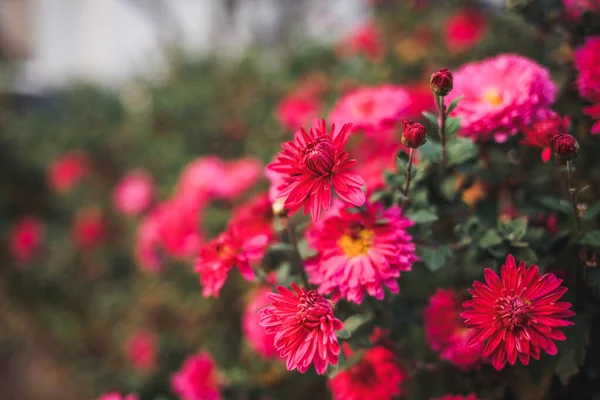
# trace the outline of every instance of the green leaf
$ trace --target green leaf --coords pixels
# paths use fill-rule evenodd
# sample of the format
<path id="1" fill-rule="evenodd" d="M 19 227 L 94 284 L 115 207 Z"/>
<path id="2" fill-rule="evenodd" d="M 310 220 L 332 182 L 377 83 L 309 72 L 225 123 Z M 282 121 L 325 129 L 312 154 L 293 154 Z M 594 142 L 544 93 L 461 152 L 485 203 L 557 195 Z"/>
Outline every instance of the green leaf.
<path id="1" fill-rule="evenodd" d="M 339 339 L 348 339 L 351 337 L 351 333 L 349 329 L 344 328 L 336 332 L 336 334 Z"/>
<path id="2" fill-rule="evenodd" d="M 457 106 L 459 102 L 464 96 L 465 95 L 461 95 L 450 103 L 447 110 L 447 114 L 450 114 Z"/>
<path id="3" fill-rule="evenodd" d="M 538 201 L 541 205 L 550 210 L 558 212 L 567 215 L 572 215 L 572 207 L 570 203 L 565 200 L 552 197 L 541 197 Z"/>
<path id="4" fill-rule="evenodd" d="M 531 248 L 527 247 L 525 248 L 517 248 L 519 249 L 514 252 L 514 255 L 517 261 L 524 261 L 529 264 L 535 263 L 538 259 L 537 254 Z"/>
<path id="5" fill-rule="evenodd" d="M 452 137 L 456 135 L 460 129 L 460 118 L 448 117 L 445 122 L 446 132 L 447 136 Z"/>
<path id="6" fill-rule="evenodd" d="M 600 248 L 600 230 L 595 230 L 587 232 L 581 237 L 580 242 L 581 245 L 592 246 L 590 247 Z"/>
<path id="7" fill-rule="evenodd" d="M 558 355 L 558 359 L 555 367 L 555 371 L 559 377 L 563 385 L 567 385 L 572 377 L 578 372 L 580 367 L 584 363 L 589 341 L 589 315 L 579 313 L 573 318 L 574 326 L 565 331 L 567 339 L 561 343 L 557 343 L 559 348 Z"/>
<path id="8" fill-rule="evenodd" d="M 496 246 L 503 243 L 503 238 L 499 235 L 497 231 L 493 229 L 491 229 L 486 232 L 485 233 L 478 242 L 478 246 L 485 249 L 491 247 Z"/>
<path id="9" fill-rule="evenodd" d="M 583 221 L 590 221 L 595 219 L 600 213 L 600 201 L 597 201 L 588 207 L 584 214 L 582 218 Z"/>
<path id="10" fill-rule="evenodd" d="M 473 141 L 469 139 L 465 138 L 457 138 L 448 143 L 448 157 L 450 164 L 454 165 L 461 164 L 470 160 L 477 157 L 478 153 L 477 147 Z"/>
<path id="11" fill-rule="evenodd" d="M 431 271 L 435 271 L 443 267 L 446 261 L 452 254 L 451 249 L 447 246 L 442 246 L 434 248 L 430 247 L 420 246 L 418 249 L 418 253 L 421 258 L 426 265 Z"/>
<path id="12" fill-rule="evenodd" d="M 360 327 L 371 320 L 372 316 L 368 314 L 356 314 L 347 318 L 343 323 L 345 329 L 351 333 L 356 331 Z"/>
<path id="13" fill-rule="evenodd" d="M 519 241 L 526 235 L 528 225 L 528 221 L 526 217 L 522 217 L 513 220 L 505 221 L 499 223 L 499 230 L 502 236 L 511 242 Z"/>
<path id="14" fill-rule="evenodd" d="M 413 221 L 417 224 L 434 222 L 438 220 L 438 216 L 434 213 L 430 211 L 422 209 L 408 214 L 407 217 Z"/>
<path id="15" fill-rule="evenodd" d="M 425 117 L 432 125 L 437 131 L 439 128 L 438 117 L 430 112 L 425 111 L 421 113 L 425 116 Z"/>
<path id="16" fill-rule="evenodd" d="M 431 161 L 433 163 L 439 163 L 441 159 L 441 148 L 440 144 L 432 141 L 427 141 L 424 145 L 419 148 L 419 158 L 425 160 Z"/>

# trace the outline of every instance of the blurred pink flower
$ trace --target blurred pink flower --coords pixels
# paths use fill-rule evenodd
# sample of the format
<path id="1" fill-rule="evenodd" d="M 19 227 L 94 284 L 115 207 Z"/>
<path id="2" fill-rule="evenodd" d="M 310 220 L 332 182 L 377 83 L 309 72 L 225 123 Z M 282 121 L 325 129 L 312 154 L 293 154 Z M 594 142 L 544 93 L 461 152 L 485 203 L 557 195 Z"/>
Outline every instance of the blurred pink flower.
<path id="1" fill-rule="evenodd" d="M 600 12 L 600 0 L 563 0 L 563 4 L 565 9 L 565 13 L 568 19 L 573 20 L 578 20 L 584 12 L 591 12 L 596 13 Z"/>
<path id="2" fill-rule="evenodd" d="M 584 112 L 591 117 L 598 120 L 592 128 L 592 133 L 600 134 L 600 35 L 588 37 L 583 46 L 577 49 L 574 56 L 575 60 L 575 66 L 579 73 L 576 83 L 580 96 L 595 104 L 584 108 Z M 600 11 L 600 3 L 598 6 Z"/>
<path id="3" fill-rule="evenodd" d="M 81 179 L 88 174 L 90 168 L 88 159 L 85 153 L 81 151 L 72 151 L 72 152 L 64 154 L 52 161 L 49 167 L 47 179 L 51 188 L 52 189 L 58 192 L 66 192 L 76 184 Z"/>
<path id="4" fill-rule="evenodd" d="M 123 395 L 117 392 L 111 392 L 102 395 L 96 400 L 139 400 L 139 398 L 137 394 L 133 394 Z"/>
<path id="5" fill-rule="evenodd" d="M 127 173 L 118 183 L 114 189 L 113 196 L 113 202 L 116 209 L 124 215 L 133 216 L 140 214 L 146 210 L 151 204 L 154 198 L 154 184 L 151 176 L 146 172 L 142 170 L 135 170 Z"/>
<path id="6" fill-rule="evenodd" d="M 330 114 L 331 121 L 337 125 L 348 123 L 352 124 L 352 131 L 363 130 L 367 133 L 372 134 L 378 134 L 395 126 L 398 120 L 406 115 L 410 111 L 411 103 L 410 93 L 404 88 L 387 85 L 373 87 L 362 87 L 347 94 L 339 101 L 335 105 Z"/>
<path id="7" fill-rule="evenodd" d="M 272 204 L 267 193 L 261 193 L 253 197 L 248 201 L 235 208 L 231 220 L 231 224 L 238 227 L 242 235 L 247 236 L 255 236 L 261 234 L 267 236 L 269 243 L 274 237 L 275 233 L 272 226 L 273 213 L 272 208 Z"/>
<path id="8" fill-rule="evenodd" d="M 37 256 L 44 239 L 44 228 L 42 222 L 36 218 L 31 216 L 24 216 L 17 220 L 12 226 L 9 234 L 10 246 L 10 252 L 13 258 L 20 262 L 25 262 L 30 261 Z"/>
<path id="9" fill-rule="evenodd" d="M 418 260 L 412 238 L 407 232 L 407 228 L 414 224 L 402 215 L 397 205 L 385 210 L 382 205 L 366 203 L 361 209 L 335 208 L 332 213 L 326 214 L 325 219 L 318 224 L 313 225 L 307 232 L 308 243 L 319 253 L 306 262 L 306 271 L 311 282 L 317 285 L 320 293 L 331 295 L 334 301 L 342 298 L 359 304 L 363 301 L 365 292 L 379 300 L 384 298 L 384 286 L 394 293 L 399 291 L 397 280 L 402 271 L 409 271 L 413 263 Z"/>
<path id="10" fill-rule="evenodd" d="M 259 160 L 252 158 L 244 158 L 225 162 L 224 169 L 224 175 L 222 180 L 216 179 L 214 181 L 213 191 L 216 198 L 220 199 L 231 200 L 236 199 L 244 193 L 255 184 L 262 174 L 263 166 Z"/>
<path id="11" fill-rule="evenodd" d="M 269 293 L 272 304 L 259 311 L 260 323 L 265 329 L 266 333 L 276 335 L 274 344 L 280 356 L 286 359 L 286 367 L 289 371 L 296 369 L 303 375 L 313 363 L 317 374 L 323 375 L 329 364 L 337 365 L 340 348 L 335 331 L 343 329 L 343 323 L 335 317 L 332 305 L 328 300 L 313 290 L 306 290 L 291 282 L 294 292 L 282 286 L 277 287 L 278 293 Z"/>
<path id="12" fill-rule="evenodd" d="M 77 247 L 86 250 L 90 250 L 102 244 L 106 239 L 109 229 L 108 222 L 100 209 L 92 208 L 79 211 L 72 225 L 72 233 L 73 239 Z"/>
<path id="13" fill-rule="evenodd" d="M 255 236 L 247 236 L 243 234 L 243 227 L 231 225 L 228 230 L 200 248 L 198 256 L 195 263 L 195 270 L 200 276 L 200 280 L 203 287 L 203 295 L 206 297 L 213 295 L 217 297 L 227 278 L 229 272 L 233 267 L 237 267 L 244 278 L 250 281 L 254 280 L 254 271 L 250 263 L 260 259 L 268 242 L 268 236 L 264 234 L 259 234 Z"/>
<path id="14" fill-rule="evenodd" d="M 162 249 L 160 234 L 160 210 L 154 210 L 144 217 L 140 222 L 136 231 L 135 257 L 140 267 L 148 271 L 155 272 L 159 272 L 161 268 L 161 257 L 160 253 Z"/>
<path id="15" fill-rule="evenodd" d="M 431 296 L 429 304 L 424 313 L 425 331 L 427 340 L 431 348 L 439 353 L 441 358 L 447 360 L 456 365 L 464 369 L 470 368 L 481 362 L 482 358 L 483 345 L 479 344 L 470 347 L 466 345 L 467 337 L 470 331 L 465 325 L 460 316 L 462 309 L 462 300 L 453 289 L 439 289 Z"/>
<path id="16" fill-rule="evenodd" d="M 564 134 L 568 132 L 567 127 L 569 123 L 569 118 L 563 118 L 558 114 L 554 112 L 549 112 L 546 118 L 534 123 L 531 128 L 523 127 L 521 129 L 525 137 L 521 142 L 524 145 L 531 147 L 537 147 L 542 149 L 541 156 L 543 162 L 548 162 L 552 155 L 551 141 L 553 136 L 556 134 Z"/>
<path id="17" fill-rule="evenodd" d="M 424 85 L 420 84 L 403 87 L 407 90 L 410 97 L 410 103 L 407 108 L 403 118 L 410 118 L 415 119 L 422 118 L 423 111 L 433 112 L 436 106 L 435 100 L 430 87 L 427 83 Z"/>
<path id="18" fill-rule="evenodd" d="M 218 384 L 217 368 L 210 354 L 203 352 L 196 355 L 187 357 L 181 369 L 171 376 L 171 385 L 173 392 L 183 400 L 221 400 Z"/>
<path id="19" fill-rule="evenodd" d="M 127 342 L 126 347 L 127 355 L 131 364 L 137 369 L 147 371 L 153 369 L 156 364 L 156 339 L 155 335 L 145 330 L 139 330 L 132 335 Z"/>
<path id="20" fill-rule="evenodd" d="M 377 27 L 372 22 L 368 22 L 357 28 L 347 37 L 339 43 L 338 48 L 339 52 L 344 56 L 362 55 L 373 61 L 379 60 L 383 54 L 384 49 L 381 35 Z"/>
<path id="21" fill-rule="evenodd" d="M 528 58 L 513 54 L 501 54 L 501 55 L 476 62 L 466 64 L 454 73 L 454 88 L 446 98 L 448 104 L 458 97 L 463 96 L 452 115 L 461 118 L 461 134 L 483 142 L 493 138 L 498 142 L 505 142 L 510 135 L 515 135 L 521 126 L 527 126 L 545 118 L 556 96 L 557 88 L 546 69 Z"/>
<path id="22" fill-rule="evenodd" d="M 252 348 L 259 354 L 265 357 L 274 357 L 278 355 L 278 351 L 275 349 L 274 344 L 275 333 L 267 333 L 264 328 L 260 325 L 258 311 L 266 306 L 270 305 L 270 300 L 267 295 L 271 290 L 266 287 L 261 287 L 252 293 L 252 296 L 244 314 L 242 322 L 242 328 L 245 336 Z"/>
<path id="23" fill-rule="evenodd" d="M 474 9 L 463 9 L 450 16 L 446 23 L 445 30 L 445 38 L 447 47 L 452 51 L 457 52 L 461 52 L 469 50 L 479 42 L 488 31 L 488 22 L 485 15 Z"/>
<path id="24" fill-rule="evenodd" d="M 282 99 L 277 108 L 276 115 L 279 122 L 287 129 L 292 131 L 310 124 L 313 119 L 317 117 L 320 111 L 320 107 L 317 100 L 315 98 L 306 96 L 300 96 L 293 93 Z"/>
<path id="25" fill-rule="evenodd" d="M 391 400 L 395 399 L 403 394 L 402 383 L 409 377 L 400 366 L 395 354 L 383 346 L 375 346 L 365 351 L 362 359 L 348 368 L 341 371 L 327 382 L 334 400 L 363 400 L 367 399 L 380 400 Z M 346 355 L 350 357 L 351 353 Z M 343 347 L 348 350 L 347 346 Z"/>
<path id="26" fill-rule="evenodd" d="M 352 151 L 353 155 L 355 155 L 358 161 L 356 167 L 356 172 L 366 181 L 367 195 L 376 191 L 385 187 L 384 171 L 396 172 L 396 157 L 400 150 L 407 151 L 406 147 L 392 135 L 385 135 L 386 139 L 376 140 L 366 138 L 357 142 Z"/>
<path id="27" fill-rule="evenodd" d="M 156 211 L 158 220 L 157 225 L 160 238 L 160 242 L 165 251 L 170 255 L 178 259 L 186 259 L 195 255 L 202 242 L 202 237 L 200 229 L 201 222 L 200 220 L 203 204 L 199 202 L 196 197 L 183 195 L 179 195 L 159 205 Z"/>

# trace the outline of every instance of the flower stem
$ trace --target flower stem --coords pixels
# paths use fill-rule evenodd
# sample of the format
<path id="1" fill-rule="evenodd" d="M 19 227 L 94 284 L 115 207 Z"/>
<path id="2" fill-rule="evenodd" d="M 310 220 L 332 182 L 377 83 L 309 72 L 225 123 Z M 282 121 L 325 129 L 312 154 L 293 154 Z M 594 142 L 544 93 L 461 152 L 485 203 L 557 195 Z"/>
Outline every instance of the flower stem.
<path id="1" fill-rule="evenodd" d="M 575 219 L 577 231 L 577 235 L 580 236 L 582 232 L 581 227 L 581 222 L 578 211 L 575 193 L 577 191 L 572 186 L 572 161 L 568 159 L 567 164 L 567 171 L 568 189 Z"/>
<path id="2" fill-rule="evenodd" d="M 577 239 L 582 235 L 581 222 L 577 207 L 576 194 L 576 189 L 572 185 L 572 161 L 567 159 L 567 181 L 570 200 L 576 224 L 577 234 Z M 586 289 L 587 272 L 586 267 L 583 263 L 577 261 L 575 265 L 576 271 L 577 304 L 577 309 L 583 309 L 583 303 L 584 293 Z"/>
<path id="3" fill-rule="evenodd" d="M 408 196 L 408 194 L 412 177 L 412 169 L 414 154 L 414 148 L 410 148 L 408 162 L 406 170 L 406 177 L 405 186 L 403 192 L 404 196 Z"/>
<path id="4" fill-rule="evenodd" d="M 295 262 L 296 269 L 299 274 L 306 289 L 310 288 L 308 277 L 304 268 L 302 258 L 300 254 L 298 246 L 298 242 L 295 230 L 295 226 L 292 219 L 288 216 L 286 216 L 286 227 L 288 236 L 291 244 L 294 250 Z"/>
<path id="5" fill-rule="evenodd" d="M 437 96 L 436 94 L 439 114 L 439 133 L 441 148 L 441 155 L 440 172 L 441 174 L 445 171 L 447 163 L 446 135 L 446 126 L 445 128 L 446 117 L 444 100 L 444 96 Z"/>

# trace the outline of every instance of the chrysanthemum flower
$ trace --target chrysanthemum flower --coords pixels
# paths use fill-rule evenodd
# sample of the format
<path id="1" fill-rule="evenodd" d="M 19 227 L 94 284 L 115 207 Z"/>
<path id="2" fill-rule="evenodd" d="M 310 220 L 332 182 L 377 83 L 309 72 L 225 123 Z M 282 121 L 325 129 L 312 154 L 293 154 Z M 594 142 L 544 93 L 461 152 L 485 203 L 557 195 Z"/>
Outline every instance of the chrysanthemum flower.
<path id="1" fill-rule="evenodd" d="M 587 39 L 583 46 L 577 49 L 574 56 L 575 60 L 575 66 L 579 73 L 577 80 L 577 85 L 580 95 L 595 104 L 584 108 L 584 112 L 593 118 L 599 120 L 592 128 L 592 133 L 600 134 L 600 36 L 592 36 Z M 600 3 L 597 8 L 600 12 Z"/>
<path id="2" fill-rule="evenodd" d="M 338 45 L 339 52 L 344 56 L 362 55 L 373 61 L 377 61 L 382 55 L 384 50 L 381 35 L 376 26 L 372 23 L 366 23 L 356 29 Z"/>
<path id="3" fill-rule="evenodd" d="M 481 61 L 467 64 L 454 73 L 454 88 L 447 98 L 448 103 L 460 96 L 464 96 L 453 113 L 457 117 L 461 118 L 461 134 L 483 142 L 492 138 L 499 142 L 505 141 L 510 135 L 514 135 L 523 126 L 527 126 L 544 118 L 555 98 L 557 90 L 556 86 L 552 81 L 548 70 L 528 58 L 513 54 L 504 54 Z"/>
<path id="4" fill-rule="evenodd" d="M 306 96 L 296 95 L 293 93 L 282 99 L 277 108 L 276 112 L 276 116 L 278 120 L 286 129 L 295 130 L 310 123 L 313 119 L 317 117 L 320 109 L 319 105 L 316 99 Z"/>
<path id="5" fill-rule="evenodd" d="M 202 353 L 188 357 L 185 361 L 181 369 L 174 374 L 171 378 L 171 385 L 173 392 L 179 396 L 182 400 L 220 400 L 221 397 L 218 386 L 218 379 L 216 365 L 209 353 Z"/>
<path id="6" fill-rule="evenodd" d="M 397 138 L 390 135 L 390 139 L 374 140 L 366 138 L 357 142 L 351 151 L 355 155 L 358 161 L 356 168 L 356 172 L 365 180 L 367 193 L 371 193 L 376 190 L 381 189 L 385 186 L 385 182 L 384 171 L 396 172 L 396 158 L 399 151 L 403 151 L 408 152 L 408 150 Z M 418 156 L 417 152 L 414 156 Z"/>
<path id="7" fill-rule="evenodd" d="M 149 207 L 153 200 L 154 196 L 154 184 L 151 176 L 146 172 L 142 170 L 135 170 L 126 174 L 118 183 L 115 187 L 113 194 L 113 203 L 116 209 L 124 215 L 133 216 L 137 215 L 143 212 Z"/>
<path id="8" fill-rule="evenodd" d="M 399 119 L 406 116 L 411 110 L 411 99 L 408 91 L 404 88 L 387 85 L 373 87 L 362 87 L 347 94 L 335 105 L 330 114 L 330 118 L 335 124 L 343 123 L 351 123 L 353 131 L 362 130 L 370 134 L 378 134 L 393 127 Z"/>
<path id="9" fill-rule="evenodd" d="M 138 400 L 139 398 L 137 394 L 133 394 L 123 395 L 117 392 L 111 392 L 102 395 L 96 400 Z"/>
<path id="10" fill-rule="evenodd" d="M 262 193 L 255 196 L 245 203 L 237 207 L 233 212 L 231 223 L 241 229 L 241 234 L 248 236 L 255 236 L 260 234 L 267 235 L 269 242 L 275 235 L 272 225 L 273 213 L 272 203 L 267 193 Z"/>
<path id="11" fill-rule="evenodd" d="M 286 366 L 289 371 L 296 369 L 301 373 L 305 373 L 313 363 L 316 371 L 319 375 L 323 375 L 329 363 L 336 366 L 340 349 L 335 331 L 343 329 L 343 323 L 334 316 L 333 307 L 329 301 L 313 290 L 306 290 L 291 282 L 294 292 L 282 286 L 277 287 L 278 293 L 268 293 L 269 297 L 272 301 L 272 305 L 259 310 L 260 322 L 267 333 L 275 334 L 275 340 L 274 345 L 280 356 L 286 359 Z"/>
<path id="12" fill-rule="evenodd" d="M 136 369 L 147 371 L 155 367 L 156 359 L 156 336 L 145 330 L 141 330 L 134 333 L 129 339 L 126 344 L 126 350 L 129 361 Z"/>
<path id="13" fill-rule="evenodd" d="M 473 9 L 464 9 L 459 11 L 451 16 L 446 23 L 444 36 L 447 46 L 451 51 L 460 52 L 471 49 L 481 40 L 488 30 L 488 22 L 484 15 Z"/>
<path id="14" fill-rule="evenodd" d="M 427 340 L 431 348 L 439 353 L 441 358 L 449 361 L 456 365 L 464 368 L 468 368 L 477 364 L 481 359 L 481 354 L 484 346 L 480 343 L 473 346 L 467 346 L 466 343 L 470 329 L 466 328 L 464 322 L 460 317 L 462 301 L 458 295 L 451 289 L 445 290 L 440 288 L 430 299 L 429 305 L 424 311 L 425 331 Z"/>
<path id="15" fill-rule="evenodd" d="M 156 211 L 157 225 L 161 245 L 164 250 L 171 256 L 178 259 L 186 259 L 195 255 L 202 242 L 202 235 L 200 231 L 201 217 L 203 204 L 195 197 L 191 194 L 186 195 L 180 194 L 159 205 Z"/>
<path id="16" fill-rule="evenodd" d="M 35 258 L 40 248 L 44 238 L 44 228 L 42 223 L 37 218 L 30 216 L 25 216 L 16 221 L 10 231 L 10 252 L 13 258 L 21 262 L 26 262 Z"/>
<path id="17" fill-rule="evenodd" d="M 502 369 L 507 361 L 514 366 L 518 356 L 522 364 L 527 365 L 531 357 L 539 360 L 541 349 L 550 355 L 555 355 L 558 350 L 553 340 L 565 340 L 565 335 L 559 328 L 574 324 L 564 319 L 574 315 L 570 303 L 557 301 L 568 291 L 566 287 L 560 286 L 563 281 L 551 273 L 540 275 L 538 267 L 534 265 L 527 267 L 523 261 L 517 266 L 513 255 L 508 255 L 506 265 L 502 265 L 500 277 L 489 268 L 484 271 L 486 284 L 476 281 L 469 292 L 474 298 L 462 304 L 466 310 L 461 315 L 465 320 L 466 327 L 473 329 L 467 341 L 467 346 L 485 342 L 483 356 L 492 356 L 492 364 L 498 370 Z"/>
<path id="18" fill-rule="evenodd" d="M 84 177 L 88 174 L 90 169 L 88 157 L 83 151 L 74 151 L 63 155 L 52 161 L 48 170 L 48 182 L 51 188 L 58 192 L 66 192 Z"/>
<path id="19" fill-rule="evenodd" d="M 295 134 L 294 142 L 287 142 L 283 144 L 283 150 L 277 157 L 275 161 L 267 167 L 282 176 L 283 183 L 278 187 L 277 197 L 285 199 L 284 208 L 290 212 L 294 212 L 303 206 L 305 213 L 309 211 L 313 220 L 318 220 L 322 209 L 330 209 L 332 194 L 331 186 L 340 198 L 346 202 L 359 206 L 365 202 L 365 196 L 361 189 L 365 184 L 362 178 L 349 169 L 357 163 L 347 152 L 343 151 L 351 132 L 350 124 L 344 124 L 340 130 L 336 130 L 333 124 L 328 134 L 325 120 L 315 121 L 308 133 L 302 128 Z"/>
<path id="20" fill-rule="evenodd" d="M 391 400 L 403 394 L 401 385 L 407 376 L 398 364 L 398 360 L 393 352 L 382 346 L 376 346 L 367 350 L 360 361 L 349 368 L 340 372 L 328 382 L 334 400 L 362 400 L 366 399 L 383 400 Z"/>
<path id="21" fill-rule="evenodd" d="M 522 131 L 525 137 L 521 142 L 523 144 L 530 147 L 537 147 L 542 149 L 541 157 L 544 162 L 548 162 L 550 160 L 552 153 L 552 137 L 556 134 L 564 134 L 568 131 L 567 126 L 569 122 L 568 117 L 562 118 L 557 113 L 551 112 L 544 119 L 534 123 L 531 128 L 522 127 Z"/>
<path id="22" fill-rule="evenodd" d="M 242 328 L 245 336 L 254 351 L 265 357 L 273 357 L 279 355 L 274 346 L 275 333 L 267 333 L 264 328 L 260 325 L 260 317 L 258 313 L 259 310 L 271 304 L 268 294 L 271 290 L 266 287 L 261 287 L 253 293 L 242 320 Z"/>
<path id="23" fill-rule="evenodd" d="M 434 400 L 477 400 L 477 395 L 473 393 L 465 396 L 461 395 L 450 395 L 452 394 L 445 395 L 441 397 L 433 399 Z"/>
<path id="24" fill-rule="evenodd" d="M 311 282 L 317 285 L 320 293 L 331 295 L 334 300 L 341 298 L 360 304 L 363 300 L 365 292 L 380 300 L 384 298 L 384 285 L 393 293 L 399 292 L 397 280 L 401 272 L 410 270 L 417 258 L 411 236 L 406 231 L 413 223 L 401 215 L 401 210 L 396 206 L 386 209 L 378 203 L 371 204 L 367 203 L 363 209 L 357 211 L 337 206 L 324 220 L 310 228 L 307 234 L 308 241 L 319 253 L 306 262 L 306 270 Z"/>
<path id="25" fill-rule="evenodd" d="M 200 280 L 203 287 L 203 294 L 206 298 L 212 295 L 218 296 L 220 290 L 226 281 L 229 271 L 234 267 L 238 268 L 243 277 L 251 281 L 254 279 L 254 272 L 251 265 L 252 261 L 259 260 L 262 256 L 265 247 L 268 242 L 268 236 L 261 234 L 254 236 L 247 236 L 242 234 L 242 228 L 231 224 L 227 231 L 226 231 L 210 242 L 201 247 L 195 265 L 195 270 L 200 276 Z"/>

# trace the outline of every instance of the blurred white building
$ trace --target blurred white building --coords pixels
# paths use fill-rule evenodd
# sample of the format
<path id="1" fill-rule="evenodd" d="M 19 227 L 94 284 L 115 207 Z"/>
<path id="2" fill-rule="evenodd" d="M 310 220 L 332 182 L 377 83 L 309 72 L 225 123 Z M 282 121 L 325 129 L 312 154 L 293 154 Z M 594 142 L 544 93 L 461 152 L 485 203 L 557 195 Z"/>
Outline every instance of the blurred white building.
<path id="1" fill-rule="evenodd" d="M 166 49 L 174 45 L 193 57 L 211 52 L 225 55 L 236 54 L 250 44 L 275 45 L 282 36 L 317 36 L 322 40 L 332 40 L 346 33 L 368 16 L 367 0 L 95 0 L 0 0 L 0 34 L 17 43 L 18 64 L 14 90 L 22 92 L 38 92 L 58 87 L 75 80 L 89 81 L 108 86 L 118 86 L 133 76 L 141 74 L 153 78 L 160 78 L 166 67 Z"/>

